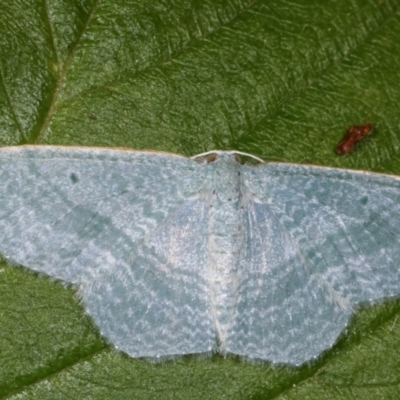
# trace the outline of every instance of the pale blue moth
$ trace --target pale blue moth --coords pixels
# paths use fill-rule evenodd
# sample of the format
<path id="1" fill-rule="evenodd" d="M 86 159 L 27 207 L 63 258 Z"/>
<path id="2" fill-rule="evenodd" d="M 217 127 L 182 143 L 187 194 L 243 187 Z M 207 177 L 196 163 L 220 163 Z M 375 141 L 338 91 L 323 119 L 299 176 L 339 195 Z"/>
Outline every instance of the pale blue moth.
<path id="1" fill-rule="evenodd" d="M 394 176 L 313 166 L 279 163 L 239 164 L 234 157 L 240 152 L 216 151 L 192 159 L 166 153 L 88 148 L 25 146 L 0 149 L 0 254 L 13 265 L 18 264 L 76 285 L 88 312 L 102 333 L 111 343 L 131 356 L 160 360 L 186 354 L 234 353 L 248 359 L 298 365 L 316 357 L 334 344 L 358 304 L 377 301 L 400 294 L 400 178 Z"/>

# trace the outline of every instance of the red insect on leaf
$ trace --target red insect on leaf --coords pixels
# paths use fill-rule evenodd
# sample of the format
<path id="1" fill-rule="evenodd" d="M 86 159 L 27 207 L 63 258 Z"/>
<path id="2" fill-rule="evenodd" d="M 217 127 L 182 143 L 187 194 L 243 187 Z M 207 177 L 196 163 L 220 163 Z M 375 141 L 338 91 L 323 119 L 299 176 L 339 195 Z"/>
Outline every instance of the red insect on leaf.
<path id="1" fill-rule="evenodd" d="M 347 130 L 345 135 L 343 139 L 338 144 L 335 148 L 336 152 L 341 155 L 347 154 L 352 150 L 356 143 L 360 141 L 364 137 L 370 133 L 372 129 L 372 125 L 369 122 L 363 125 L 353 125 Z"/>

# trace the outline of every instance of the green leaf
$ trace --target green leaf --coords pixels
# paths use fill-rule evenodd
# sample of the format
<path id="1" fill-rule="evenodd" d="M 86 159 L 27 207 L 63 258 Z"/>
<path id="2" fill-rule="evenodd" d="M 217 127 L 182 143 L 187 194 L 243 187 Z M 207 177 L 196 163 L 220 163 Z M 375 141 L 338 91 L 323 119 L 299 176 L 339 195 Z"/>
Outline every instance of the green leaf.
<path id="1" fill-rule="evenodd" d="M 28 143 L 97 146 L 119 146 L 140 149 L 155 149 L 191 155 L 213 149 L 235 149 L 252 153 L 265 159 L 363 169 L 400 174 L 400 0 L 319 1 L 315 0 L 168 0 L 141 1 L 129 0 L 57 0 L 51 1 L 16 0 L 2 3 L 0 18 L 0 145 L 16 145 Z M 223 398 L 254 399 L 283 398 L 288 399 L 397 398 L 400 386 L 400 301 L 393 300 L 379 306 L 363 308 L 354 318 L 335 346 L 309 365 L 297 368 L 243 363 L 236 358 L 197 359 L 189 356 L 176 361 L 157 364 L 130 358 L 108 346 L 84 311 L 74 288 L 3 263 L 0 267 L 0 397 L 10 399 L 116 398 L 187 399 Z M 339 156 L 332 151 L 349 126 L 370 121 L 374 131 L 347 156 Z"/>

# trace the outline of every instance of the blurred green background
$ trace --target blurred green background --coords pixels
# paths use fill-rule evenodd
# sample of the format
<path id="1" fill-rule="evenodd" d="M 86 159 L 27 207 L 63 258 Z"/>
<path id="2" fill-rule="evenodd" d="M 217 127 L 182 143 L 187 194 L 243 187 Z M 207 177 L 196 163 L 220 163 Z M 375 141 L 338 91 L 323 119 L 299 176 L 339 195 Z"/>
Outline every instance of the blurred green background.
<path id="1" fill-rule="evenodd" d="M 0 145 L 47 144 L 119 147 L 169 151 L 189 156 L 212 149 L 233 149 L 252 153 L 266 160 L 306 163 L 400 174 L 400 1 L 388 0 L 319 1 L 315 0 L 204 0 L 156 0 L 151 2 L 134 0 L 15 0 L 11 2 L 2 0 L 0 8 Z M 235 358 L 224 359 L 218 356 L 202 360 L 191 357 L 156 365 L 130 358 L 107 345 L 84 311 L 74 289 L 21 268 L 12 268 L 2 262 L 0 271 L 0 399 L 134 399 L 288 399 L 397 398 L 400 388 L 400 301 L 392 300 L 378 306 L 361 309 L 335 347 L 313 362 L 300 368 L 247 364 Z M 333 150 L 350 125 L 368 122 L 373 123 L 373 131 L 348 156 L 338 156 Z"/>

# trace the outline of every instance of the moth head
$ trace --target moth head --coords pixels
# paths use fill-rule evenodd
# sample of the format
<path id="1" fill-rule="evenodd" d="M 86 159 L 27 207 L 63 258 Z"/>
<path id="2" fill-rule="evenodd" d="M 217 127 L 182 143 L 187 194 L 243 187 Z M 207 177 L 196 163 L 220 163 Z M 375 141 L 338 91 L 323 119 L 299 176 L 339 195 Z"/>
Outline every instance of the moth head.
<path id="1" fill-rule="evenodd" d="M 223 160 L 228 161 L 233 161 L 243 165 L 244 164 L 255 164 L 264 163 L 264 161 L 257 157 L 250 154 L 237 151 L 211 151 L 199 154 L 192 157 L 192 159 L 202 164 L 209 164 L 214 162 Z"/>

